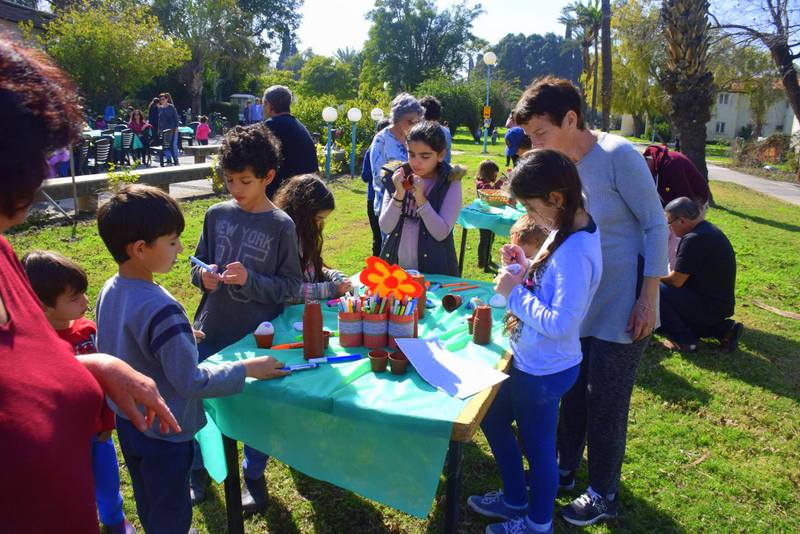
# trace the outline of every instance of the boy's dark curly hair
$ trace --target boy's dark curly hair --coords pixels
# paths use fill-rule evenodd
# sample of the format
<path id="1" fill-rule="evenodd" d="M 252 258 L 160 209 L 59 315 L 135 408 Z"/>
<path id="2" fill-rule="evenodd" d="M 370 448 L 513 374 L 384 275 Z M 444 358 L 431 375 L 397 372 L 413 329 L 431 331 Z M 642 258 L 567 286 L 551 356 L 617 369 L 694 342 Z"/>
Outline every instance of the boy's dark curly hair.
<path id="1" fill-rule="evenodd" d="M 323 282 L 322 271 L 324 264 L 321 256 L 323 245 L 323 227 L 315 223 L 316 213 L 335 209 L 334 196 L 320 177 L 315 174 L 307 174 L 294 177 L 283 183 L 277 192 L 274 201 L 275 205 L 287 213 L 294 220 L 299 242 L 301 267 L 304 271 L 309 265 L 313 266 L 315 272 L 316 282 Z"/>
<path id="2" fill-rule="evenodd" d="M 220 151 L 220 164 L 223 170 L 230 170 L 240 172 L 250 167 L 257 178 L 265 178 L 270 170 L 278 170 L 281 154 L 281 146 L 280 142 L 269 129 L 261 124 L 257 123 L 249 126 L 237 126 L 229 130 L 224 137 Z"/>
<path id="3" fill-rule="evenodd" d="M 25 48 L 0 36 L 0 123 L 13 129 L 13 134 L 6 135 L 0 146 L 0 213 L 10 218 L 32 203 L 36 192 L 47 174 L 47 157 L 51 152 L 71 145 L 78 139 L 83 119 L 80 99 L 74 84 L 52 61 L 41 52 Z"/>

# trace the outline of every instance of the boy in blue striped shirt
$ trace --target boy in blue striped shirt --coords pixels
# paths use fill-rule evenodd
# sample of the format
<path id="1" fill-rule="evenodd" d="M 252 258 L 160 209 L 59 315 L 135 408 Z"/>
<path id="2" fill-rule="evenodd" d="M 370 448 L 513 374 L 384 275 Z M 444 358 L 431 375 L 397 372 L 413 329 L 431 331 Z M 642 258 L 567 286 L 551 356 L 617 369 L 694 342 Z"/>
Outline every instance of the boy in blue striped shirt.
<path id="1" fill-rule="evenodd" d="M 98 209 L 98 228 L 101 238 L 119 266 L 118 273 L 106 282 L 97 300 L 97 346 L 100 351 L 115 355 L 154 381 L 182 429 L 178 434 L 161 433 L 158 423 L 141 434 L 109 400 L 117 416 L 118 439 L 130 474 L 139 517 L 146 533 L 183 533 L 189 531 L 192 513 L 189 492 L 189 475 L 194 453 L 192 437 L 206 422 L 201 399 L 236 394 L 243 390 L 246 377 L 265 379 L 286 375 L 280 368 L 283 364 L 270 357 L 255 358 L 218 365 L 198 365 L 198 352 L 192 328 L 184 309 L 168 291 L 153 281 L 153 273 L 169 273 L 182 249 L 180 237 L 184 227 L 184 220 L 178 204 L 167 194 L 156 188 L 134 184 L 124 188 Z"/>

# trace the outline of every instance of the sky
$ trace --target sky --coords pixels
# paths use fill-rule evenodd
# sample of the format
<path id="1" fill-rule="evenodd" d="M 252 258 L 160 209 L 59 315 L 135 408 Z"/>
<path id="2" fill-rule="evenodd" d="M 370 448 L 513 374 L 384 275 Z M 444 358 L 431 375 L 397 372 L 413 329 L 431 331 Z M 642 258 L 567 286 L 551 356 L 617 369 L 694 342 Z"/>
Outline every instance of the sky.
<path id="1" fill-rule="evenodd" d="M 300 51 L 311 47 L 316 54 L 332 56 L 338 48 L 362 49 L 371 23 L 364 18 L 364 14 L 374 6 L 374 0 L 305 0 L 301 9 L 302 19 L 298 34 Z M 562 6 L 571 2 L 568 0 L 487 0 L 480 2 L 485 12 L 475 20 L 473 28 L 475 34 L 493 44 L 497 43 L 506 33 L 541 34 L 549 32 L 563 34 L 565 27 L 557 22 Z M 456 4 L 459 0 L 438 0 L 437 4 L 440 10 Z M 470 0 L 468 5 L 474 5 L 479 2 Z"/>

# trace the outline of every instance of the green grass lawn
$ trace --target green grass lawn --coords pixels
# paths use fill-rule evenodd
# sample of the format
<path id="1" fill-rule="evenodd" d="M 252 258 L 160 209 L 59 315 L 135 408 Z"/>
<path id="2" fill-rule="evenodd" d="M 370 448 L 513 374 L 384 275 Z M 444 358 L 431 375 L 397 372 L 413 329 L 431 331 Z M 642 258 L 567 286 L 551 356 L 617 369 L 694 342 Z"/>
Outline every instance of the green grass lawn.
<path id="1" fill-rule="evenodd" d="M 795 207 L 731 184 L 711 182 L 717 206 L 710 209 L 708 219 L 723 229 L 732 241 L 738 260 L 736 317 L 747 327 L 738 354 L 719 354 L 714 342 L 701 345 L 698 354 L 676 355 L 656 345 L 649 347 L 642 362 L 632 400 L 626 462 L 623 470 L 620 517 L 609 524 L 586 529 L 590 532 L 800 532 L 800 322 L 769 313 L 752 305 L 755 299 L 785 310 L 800 311 L 800 213 Z M 267 513 L 246 520 L 247 533 L 305 533 L 440 532 L 443 525 L 443 483 L 428 519 L 420 520 L 306 476 L 273 459 L 266 471 L 272 499 Z M 334 267 L 353 273 L 361 267 L 372 240 L 365 212 L 366 183 L 346 178 L 332 184 L 338 207 L 326 226 L 325 259 Z M 77 240 L 69 241 L 70 228 L 52 227 L 8 236 L 19 256 L 34 248 L 58 249 L 80 262 L 89 274 L 91 300 L 116 268 L 97 235 L 93 221 L 79 225 Z M 189 282 L 188 258 L 198 238 L 204 211 L 220 198 L 182 203 L 188 224 L 182 238 L 186 248 L 176 269 L 158 278 L 192 313 L 199 300 L 199 293 Z M 500 479 L 484 436 L 479 432 L 464 453 L 464 496 L 500 488 Z M 224 491 L 215 485 L 207 502 L 195 509 L 193 523 L 202 532 L 225 533 Z M 465 151 L 453 159 L 471 169 L 464 183 L 464 200 L 474 198 L 474 171 L 482 158 L 481 147 L 461 134 L 454 141 L 454 150 Z M 476 266 L 477 231 L 469 235 L 465 273 L 466 278 L 489 280 Z M 463 509 L 460 532 L 482 533 L 487 521 Z M 122 475 L 126 514 L 138 526 L 128 476 L 123 466 Z M 490 156 L 504 167 L 503 147 L 489 145 Z M 585 489 L 585 471 L 580 472 L 576 491 Z M 574 531 L 557 519 L 556 532 Z M 558 504 L 564 504 L 577 493 L 559 496 Z"/>

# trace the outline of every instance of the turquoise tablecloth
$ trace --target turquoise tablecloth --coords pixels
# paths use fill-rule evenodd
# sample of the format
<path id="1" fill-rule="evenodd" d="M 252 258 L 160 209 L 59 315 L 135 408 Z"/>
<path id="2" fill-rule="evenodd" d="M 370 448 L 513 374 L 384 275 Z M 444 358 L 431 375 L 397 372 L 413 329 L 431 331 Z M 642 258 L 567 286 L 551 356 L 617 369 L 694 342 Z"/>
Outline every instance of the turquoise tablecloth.
<path id="1" fill-rule="evenodd" d="M 452 431 L 452 424 L 468 401 L 451 397 L 429 385 L 411 368 L 406 376 L 372 373 L 367 358 L 358 361 L 322 367 L 269 381 L 248 381 L 242 395 L 204 400 L 210 422 L 198 435 L 207 469 L 218 483 L 227 476 L 220 433 L 244 442 L 317 479 L 324 480 L 418 517 L 427 516 L 434 499 Z M 466 359 L 476 359 L 495 365 L 508 346 L 502 331 L 503 310 L 494 310 L 494 340 L 489 346 L 473 345 L 465 322 L 467 301 L 476 295 L 487 301 L 492 295 L 491 283 L 474 282 L 479 288 L 458 293 L 464 297 L 464 304 L 453 313 L 448 313 L 440 306 L 440 298 L 450 290 L 445 288 L 427 294 L 437 307 L 428 311 L 419 327 L 419 337 L 438 335 L 453 352 Z M 288 364 L 303 362 L 302 350 L 276 351 L 257 349 L 251 335 L 206 360 L 213 363 L 242 359 L 257 354 L 272 354 Z M 290 306 L 273 323 L 276 328 L 275 344 L 294 341 L 299 334 L 292 329 L 292 322 L 301 320 L 303 306 Z M 323 306 L 325 328 L 336 331 L 337 317 L 335 309 Z M 366 356 L 366 348 L 342 349 L 334 337 L 328 354 L 360 353 Z M 454 282 L 459 279 L 430 275 L 430 281 Z"/>
<path id="2" fill-rule="evenodd" d="M 467 229 L 487 229 L 500 236 L 509 236 L 511 227 L 525 212 L 508 206 L 501 208 L 490 206 L 481 200 L 477 199 L 471 203 L 463 207 L 456 222 L 459 225 Z"/>

